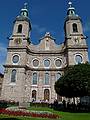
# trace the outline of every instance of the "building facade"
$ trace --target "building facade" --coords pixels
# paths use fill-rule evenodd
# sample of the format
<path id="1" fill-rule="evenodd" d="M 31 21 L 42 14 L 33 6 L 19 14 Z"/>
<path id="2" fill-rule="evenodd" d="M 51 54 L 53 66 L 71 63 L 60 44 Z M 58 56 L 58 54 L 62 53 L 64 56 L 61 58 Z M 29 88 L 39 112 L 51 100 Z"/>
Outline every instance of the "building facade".
<path id="1" fill-rule="evenodd" d="M 12 100 L 21 102 L 40 101 L 42 100 L 52 102 L 56 99 L 62 99 L 56 93 L 54 89 L 54 85 L 56 80 L 60 78 L 64 73 L 65 68 L 71 65 L 74 65 L 80 63 L 86 63 L 88 60 L 88 47 L 86 43 L 86 38 L 84 34 L 83 35 L 83 30 L 81 18 L 75 13 L 75 9 L 72 5 L 70 1 L 69 3 L 69 7 L 67 11 L 67 15 L 65 19 L 64 25 L 65 39 L 62 44 L 58 45 L 55 43 L 55 39 L 53 38 L 49 32 L 46 32 L 45 36 L 41 38 L 40 43 L 37 45 L 32 44 L 30 39 L 31 23 L 28 16 L 28 11 L 26 5 L 26 3 L 24 7 L 21 11 L 20 15 L 15 18 L 12 35 L 9 39 L 9 45 L 7 49 L 8 50 L 6 64 L 3 66 L 5 67 L 4 78 L 2 89 L 2 99 L 8 100 Z"/>

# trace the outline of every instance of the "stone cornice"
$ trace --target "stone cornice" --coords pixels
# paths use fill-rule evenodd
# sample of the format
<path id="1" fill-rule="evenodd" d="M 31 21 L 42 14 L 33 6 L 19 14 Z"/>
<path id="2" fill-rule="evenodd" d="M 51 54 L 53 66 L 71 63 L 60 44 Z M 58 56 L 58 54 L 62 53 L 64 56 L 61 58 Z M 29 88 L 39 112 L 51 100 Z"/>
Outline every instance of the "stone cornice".
<path id="1" fill-rule="evenodd" d="M 44 51 L 46 50 L 42 51 L 36 51 L 28 48 L 29 53 L 36 54 L 60 54 L 64 53 L 64 49 L 60 50 L 55 50 L 57 51 L 53 50 L 55 51 Z"/>
<path id="2" fill-rule="evenodd" d="M 37 54 L 42 55 L 51 55 L 56 54 L 56 55 L 65 53 L 65 50 L 68 49 L 73 49 L 71 50 L 76 49 L 82 49 L 80 50 L 84 49 L 88 49 L 88 46 L 86 45 L 76 45 L 72 46 L 74 45 L 68 45 L 70 46 L 66 46 L 66 48 L 61 50 L 51 51 L 35 51 L 28 48 L 27 46 L 23 47 L 9 47 L 6 49 L 10 52 L 12 52 L 13 49 L 13 51 L 26 52 L 28 54 L 33 54 L 34 55 L 36 54 L 39 55 Z"/>
<path id="3" fill-rule="evenodd" d="M 64 68 L 32 68 L 28 66 L 27 67 L 28 70 L 37 71 L 62 71 L 66 68 L 62 67 Z"/>
<path id="4" fill-rule="evenodd" d="M 11 52 L 13 51 L 11 50 L 16 51 L 22 52 L 25 51 L 29 54 L 31 53 L 32 54 L 60 54 L 64 53 L 64 50 L 66 49 L 58 50 L 54 51 L 56 50 L 53 51 L 36 51 L 31 49 L 26 46 L 25 47 L 21 46 L 17 46 L 13 47 L 10 46 L 6 49 Z"/>
<path id="5" fill-rule="evenodd" d="M 7 64 L 2 66 L 5 66 L 3 67 L 12 68 L 27 68 L 27 66 L 25 65 L 11 65 Z"/>
<path id="6" fill-rule="evenodd" d="M 37 71 L 62 71 L 66 68 L 62 67 L 64 68 L 32 68 L 26 65 L 2 65 L 6 68 L 25 68 L 26 70 Z"/>

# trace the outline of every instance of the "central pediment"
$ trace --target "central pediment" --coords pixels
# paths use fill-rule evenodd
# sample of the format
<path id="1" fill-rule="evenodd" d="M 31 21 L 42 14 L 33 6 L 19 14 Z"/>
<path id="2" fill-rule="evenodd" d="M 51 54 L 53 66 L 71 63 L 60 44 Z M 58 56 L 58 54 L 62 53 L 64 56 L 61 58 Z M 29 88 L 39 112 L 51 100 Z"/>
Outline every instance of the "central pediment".
<path id="1" fill-rule="evenodd" d="M 37 52 L 42 53 L 59 53 L 64 51 L 65 47 L 64 48 L 64 43 L 63 43 L 59 45 L 58 46 L 55 42 L 55 38 L 52 37 L 49 32 L 46 32 L 45 36 L 40 39 L 40 43 L 38 45 L 30 44 L 29 47 L 30 51 L 37 53 Z"/>

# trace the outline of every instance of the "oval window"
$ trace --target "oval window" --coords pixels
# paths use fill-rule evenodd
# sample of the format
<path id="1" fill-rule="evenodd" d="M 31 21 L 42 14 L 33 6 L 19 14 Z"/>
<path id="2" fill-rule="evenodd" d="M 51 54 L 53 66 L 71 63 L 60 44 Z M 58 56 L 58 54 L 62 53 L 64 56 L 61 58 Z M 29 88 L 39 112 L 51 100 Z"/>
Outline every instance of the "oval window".
<path id="1" fill-rule="evenodd" d="M 19 59 L 19 56 L 18 55 L 14 55 L 13 58 L 13 63 L 18 63 Z"/>
<path id="2" fill-rule="evenodd" d="M 58 58 L 55 62 L 56 67 L 60 67 L 62 63 L 63 62 L 59 59 Z"/>
<path id="3" fill-rule="evenodd" d="M 34 67 L 38 67 L 39 63 L 40 62 L 36 59 L 33 60 L 33 65 Z"/>
<path id="4" fill-rule="evenodd" d="M 50 60 L 46 59 L 45 61 L 44 59 L 44 65 L 45 67 L 49 67 L 50 65 Z"/>

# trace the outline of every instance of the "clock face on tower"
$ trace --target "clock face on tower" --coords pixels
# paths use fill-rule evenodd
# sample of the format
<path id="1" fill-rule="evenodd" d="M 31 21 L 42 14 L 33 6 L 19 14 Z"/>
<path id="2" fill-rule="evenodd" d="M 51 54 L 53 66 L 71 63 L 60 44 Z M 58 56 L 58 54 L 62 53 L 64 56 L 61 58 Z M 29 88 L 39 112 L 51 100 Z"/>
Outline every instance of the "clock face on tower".
<path id="1" fill-rule="evenodd" d="M 14 40 L 16 44 L 21 44 L 22 41 L 21 38 L 17 38 Z"/>
<path id="2" fill-rule="evenodd" d="M 75 36 L 74 38 L 75 44 L 80 44 L 81 41 L 81 37 L 79 37 Z"/>

